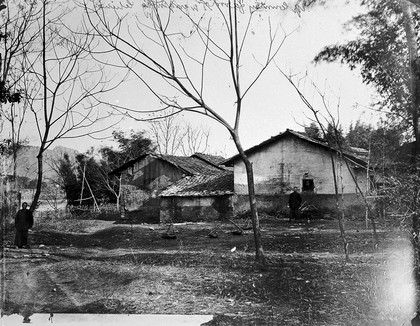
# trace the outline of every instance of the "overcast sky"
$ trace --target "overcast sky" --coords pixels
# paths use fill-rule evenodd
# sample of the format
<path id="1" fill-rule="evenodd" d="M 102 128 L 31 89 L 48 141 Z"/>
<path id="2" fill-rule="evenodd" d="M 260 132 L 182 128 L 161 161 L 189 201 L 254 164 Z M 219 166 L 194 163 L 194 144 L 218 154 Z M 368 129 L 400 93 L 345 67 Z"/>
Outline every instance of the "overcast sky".
<path id="1" fill-rule="evenodd" d="M 293 10 L 296 2 L 286 0 L 287 10 L 272 9 L 260 14 L 255 23 L 251 39 L 252 43 L 263 49 L 267 35 L 260 32 L 266 28 L 269 16 L 272 23 L 281 21 L 281 26 L 286 33 L 291 33 L 285 41 L 273 64 L 253 88 L 246 100 L 240 128 L 240 134 L 244 148 L 248 148 L 288 129 L 303 130 L 302 125 L 308 125 L 312 116 L 288 82 L 280 73 L 276 65 L 285 71 L 302 76 L 307 74 L 308 78 L 300 86 L 316 108 L 322 110 L 320 99 L 311 84 L 313 82 L 324 92 L 335 117 L 340 119 L 343 128 L 348 128 L 350 123 L 360 119 L 367 123 L 375 124 L 378 119 L 378 114 L 368 108 L 372 101 L 372 90 L 362 83 L 357 71 L 352 72 L 345 66 L 335 63 L 314 65 L 312 61 L 314 57 L 324 46 L 337 43 L 352 37 L 349 31 L 345 31 L 342 25 L 361 10 L 354 4 L 344 6 L 344 0 L 339 0 L 326 7 L 311 7 L 302 12 L 298 13 Z M 156 102 L 152 95 L 133 77 L 130 81 L 106 96 L 106 100 L 112 103 L 132 108 L 155 108 Z M 235 147 L 226 130 L 215 122 L 200 115 L 189 113 L 183 115 L 183 119 L 193 123 L 196 127 L 205 126 L 210 128 L 211 134 L 209 153 L 216 153 L 228 156 L 235 154 Z M 213 84 L 207 87 L 209 94 L 216 98 L 215 105 L 220 105 L 222 115 L 234 105 L 219 88 L 218 75 L 223 76 L 224 70 L 216 64 L 213 72 L 216 77 L 209 79 Z M 108 145 L 109 141 L 86 138 L 81 140 L 65 140 L 56 142 L 56 146 L 60 145 L 74 148 L 82 152 L 92 146 Z M 137 122 L 126 118 L 115 128 L 126 131 L 130 129 L 138 130 L 149 129 L 145 122 Z M 131 0 L 130 12 L 144 18 L 142 7 L 143 0 Z M 247 64 L 255 66 L 260 54 L 256 53 L 256 57 L 249 57 Z M 190 6 L 196 3 L 202 6 L 203 0 L 187 0 Z M 244 0 L 243 5 L 246 10 L 254 1 Z M 30 136 L 30 143 L 36 145 L 36 138 Z M 110 130 L 101 136 L 111 135 Z M 276 5 L 281 3 L 273 0 Z M 246 17 L 246 11 L 241 16 Z"/>

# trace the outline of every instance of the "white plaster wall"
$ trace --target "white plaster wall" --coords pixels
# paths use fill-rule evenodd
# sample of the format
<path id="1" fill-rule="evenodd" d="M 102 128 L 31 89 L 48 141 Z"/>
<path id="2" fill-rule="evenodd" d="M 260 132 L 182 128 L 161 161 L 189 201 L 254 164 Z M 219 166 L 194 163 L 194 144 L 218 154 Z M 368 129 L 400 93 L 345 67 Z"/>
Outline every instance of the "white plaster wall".
<path id="1" fill-rule="evenodd" d="M 334 186 L 330 155 L 327 149 L 311 144 L 296 138 L 285 138 L 268 146 L 262 150 L 249 156 L 249 158 L 253 165 L 256 193 L 261 195 L 287 193 L 295 186 L 301 189 L 304 176 L 306 172 L 309 179 L 314 179 L 315 193 L 324 194 L 334 194 Z M 234 167 L 234 173 L 235 193 L 240 194 L 248 194 L 246 173 L 244 164 L 238 160 Z M 344 193 L 356 193 L 356 187 L 348 170 L 344 162 L 340 168 L 340 161 L 335 154 L 336 168 L 338 173 L 342 176 L 342 182 L 344 186 Z M 357 173 L 359 185 L 364 192 L 366 185 L 366 180 L 365 171 L 361 170 Z M 340 169 L 343 173 L 339 173 Z"/>

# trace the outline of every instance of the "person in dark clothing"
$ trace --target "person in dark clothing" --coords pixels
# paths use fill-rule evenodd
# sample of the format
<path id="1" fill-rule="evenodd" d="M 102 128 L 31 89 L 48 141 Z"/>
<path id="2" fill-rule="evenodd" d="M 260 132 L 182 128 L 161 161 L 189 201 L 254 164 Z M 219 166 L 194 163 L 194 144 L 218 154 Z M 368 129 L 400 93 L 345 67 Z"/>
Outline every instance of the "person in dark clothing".
<path id="1" fill-rule="evenodd" d="M 296 187 L 295 186 L 293 191 L 289 196 L 289 200 L 288 202 L 290 210 L 290 216 L 289 221 L 292 221 L 292 219 L 297 220 L 299 217 L 299 209 L 302 203 L 302 198 L 300 194 L 298 192 L 298 188 Z"/>
<path id="2" fill-rule="evenodd" d="M 27 209 L 28 205 L 25 201 L 22 205 L 22 209 L 18 211 L 15 217 L 15 227 L 16 231 L 15 240 L 15 245 L 19 248 L 28 247 L 28 231 L 33 225 L 33 215 L 31 211 Z"/>

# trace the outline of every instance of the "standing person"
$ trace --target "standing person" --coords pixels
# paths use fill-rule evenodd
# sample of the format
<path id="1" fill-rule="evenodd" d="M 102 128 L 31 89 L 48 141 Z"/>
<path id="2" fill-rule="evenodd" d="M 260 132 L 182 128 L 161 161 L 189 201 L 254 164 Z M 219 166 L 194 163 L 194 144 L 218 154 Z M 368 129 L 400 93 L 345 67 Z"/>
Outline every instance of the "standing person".
<path id="1" fill-rule="evenodd" d="M 301 206 L 302 202 L 302 198 L 300 194 L 298 192 L 298 188 L 296 187 L 294 187 L 293 191 L 289 196 L 289 202 L 288 200 L 290 211 L 290 216 L 289 220 L 291 223 L 292 219 L 297 220 L 299 217 L 299 207 Z"/>
<path id="2" fill-rule="evenodd" d="M 33 215 L 31 211 L 27 209 L 28 205 L 25 201 L 22 205 L 22 209 L 18 211 L 15 217 L 15 227 L 16 231 L 15 240 L 15 245 L 19 248 L 25 247 L 28 248 L 28 231 L 33 225 Z"/>

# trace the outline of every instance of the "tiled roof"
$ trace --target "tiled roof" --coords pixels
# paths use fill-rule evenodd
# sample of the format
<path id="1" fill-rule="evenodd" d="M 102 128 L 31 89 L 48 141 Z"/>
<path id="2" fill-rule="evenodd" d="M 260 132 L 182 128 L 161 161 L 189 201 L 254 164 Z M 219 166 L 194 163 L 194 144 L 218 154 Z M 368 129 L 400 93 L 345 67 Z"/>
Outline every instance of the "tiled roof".
<path id="1" fill-rule="evenodd" d="M 278 140 L 287 136 L 292 136 L 297 137 L 312 144 L 320 146 L 329 150 L 328 142 L 321 141 L 308 136 L 306 134 L 287 129 L 286 131 L 270 138 L 266 140 L 261 143 L 250 148 L 244 152 L 248 155 L 254 153 L 268 145 L 277 141 Z M 366 165 L 366 161 L 363 159 L 352 154 L 348 152 L 343 152 L 344 156 L 351 161 L 363 166 Z M 238 154 L 221 163 L 231 167 L 236 161 L 240 159 L 240 155 Z M 331 150 L 333 150 L 337 152 L 336 148 Z"/>
<path id="2" fill-rule="evenodd" d="M 222 168 L 215 166 L 195 157 L 172 156 L 168 155 L 161 155 L 160 158 L 168 162 L 192 175 L 218 172 L 222 170 Z"/>
<path id="3" fill-rule="evenodd" d="M 233 182 L 233 173 L 230 171 L 224 171 L 213 174 L 187 176 L 167 188 L 160 193 L 160 197 L 194 197 L 217 196 L 231 194 L 233 194 L 234 189 Z"/>
<path id="4" fill-rule="evenodd" d="M 219 165 L 226 160 L 225 158 L 221 156 L 211 155 L 200 153 L 195 153 L 192 156 L 192 157 L 196 157 L 210 163 L 215 165 Z"/>
<path id="5" fill-rule="evenodd" d="M 207 173 L 218 172 L 223 170 L 223 168 L 201 159 L 193 156 L 189 157 L 180 156 L 164 155 L 154 154 L 150 153 L 139 156 L 135 159 L 131 160 L 110 172 L 109 175 L 116 175 L 120 173 L 130 167 L 134 166 L 134 164 L 144 159 L 149 156 L 165 161 L 173 165 L 178 168 L 182 171 L 187 174 L 193 175 L 203 173 Z"/>

